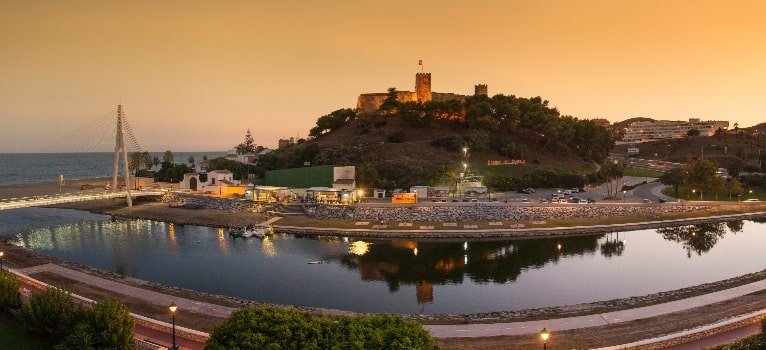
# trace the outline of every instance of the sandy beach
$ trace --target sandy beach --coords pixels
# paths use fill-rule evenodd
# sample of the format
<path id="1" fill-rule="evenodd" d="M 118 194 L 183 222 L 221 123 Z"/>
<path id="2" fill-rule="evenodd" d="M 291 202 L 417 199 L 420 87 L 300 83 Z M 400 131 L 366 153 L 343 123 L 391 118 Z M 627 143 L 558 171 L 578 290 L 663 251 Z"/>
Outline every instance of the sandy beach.
<path id="1" fill-rule="evenodd" d="M 73 193 L 83 192 L 81 189 L 83 185 L 91 185 L 97 188 L 103 189 L 106 184 L 111 182 L 111 178 L 106 177 L 102 178 L 95 178 L 76 180 L 66 180 L 63 185 L 56 181 L 46 182 L 15 184 L 0 185 L 0 199 L 5 199 L 29 197 Z"/>

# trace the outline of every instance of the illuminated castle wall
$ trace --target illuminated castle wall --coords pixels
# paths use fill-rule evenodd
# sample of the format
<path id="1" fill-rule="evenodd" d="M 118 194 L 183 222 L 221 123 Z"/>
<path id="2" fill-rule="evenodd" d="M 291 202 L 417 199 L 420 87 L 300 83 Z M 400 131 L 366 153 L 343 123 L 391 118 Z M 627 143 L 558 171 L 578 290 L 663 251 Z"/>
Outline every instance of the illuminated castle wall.
<path id="1" fill-rule="evenodd" d="M 432 92 L 431 86 L 431 73 L 417 73 L 415 81 L 415 91 L 397 91 L 397 101 L 402 103 L 407 102 L 420 102 L 420 103 L 432 101 L 464 100 L 467 96 L 462 94 Z M 362 115 L 376 113 L 387 97 L 389 93 L 368 93 L 359 95 L 357 103 L 357 114 Z M 487 94 L 487 84 L 480 84 L 475 86 L 475 90 L 476 94 Z"/>

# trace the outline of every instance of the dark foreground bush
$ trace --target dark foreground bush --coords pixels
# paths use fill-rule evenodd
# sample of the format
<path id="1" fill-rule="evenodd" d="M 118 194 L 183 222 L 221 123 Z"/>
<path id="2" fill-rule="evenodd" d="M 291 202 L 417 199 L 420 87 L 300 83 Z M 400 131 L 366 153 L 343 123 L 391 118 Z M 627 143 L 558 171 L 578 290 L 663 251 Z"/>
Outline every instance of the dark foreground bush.
<path id="1" fill-rule="evenodd" d="M 16 309 L 20 307 L 19 293 L 20 283 L 14 275 L 6 272 L 0 271 L 0 311 L 11 309 Z"/>
<path id="2" fill-rule="evenodd" d="M 404 349 L 413 350 L 428 350 L 437 349 L 435 343 L 428 333 L 418 323 L 408 322 L 397 316 L 385 315 L 354 318 L 343 318 L 336 322 L 328 318 L 320 318 L 292 309 L 282 309 L 274 307 L 265 307 L 257 308 L 247 307 L 234 312 L 228 320 L 214 329 L 206 345 L 206 349 L 213 350 L 224 349 L 309 350 L 383 349 L 390 350 Z"/>

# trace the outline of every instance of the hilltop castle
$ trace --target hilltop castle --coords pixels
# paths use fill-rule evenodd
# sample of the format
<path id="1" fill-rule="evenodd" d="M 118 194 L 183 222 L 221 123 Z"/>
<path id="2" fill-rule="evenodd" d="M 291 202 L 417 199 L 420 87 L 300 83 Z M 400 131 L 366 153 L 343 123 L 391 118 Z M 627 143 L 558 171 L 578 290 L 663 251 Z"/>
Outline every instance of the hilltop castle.
<path id="1" fill-rule="evenodd" d="M 415 78 L 415 91 L 397 91 L 397 101 L 402 103 L 407 102 L 418 102 L 422 103 L 432 101 L 464 100 L 467 96 L 462 94 L 432 92 L 431 87 L 431 73 L 417 73 Z M 362 94 L 358 97 L 357 106 L 357 114 L 368 114 L 377 112 L 389 94 L 385 93 L 370 93 Z M 488 95 L 487 84 L 477 84 L 475 87 L 475 95 Z"/>

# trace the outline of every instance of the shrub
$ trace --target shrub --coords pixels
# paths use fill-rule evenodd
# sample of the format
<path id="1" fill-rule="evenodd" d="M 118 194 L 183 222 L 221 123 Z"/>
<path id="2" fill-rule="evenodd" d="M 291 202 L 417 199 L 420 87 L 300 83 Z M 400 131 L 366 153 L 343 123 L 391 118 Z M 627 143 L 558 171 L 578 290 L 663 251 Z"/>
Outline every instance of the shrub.
<path id="1" fill-rule="evenodd" d="M 20 305 L 19 294 L 20 282 L 11 274 L 6 272 L 0 271 L 0 311 L 9 309 L 10 308 L 18 308 Z"/>
<path id="2" fill-rule="evenodd" d="M 402 317 L 385 314 L 381 315 L 352 318 L 343 318 L 336 324 L 332 333 L 335 337 L 330 344 L 332 349 L 386 350 L 423 350 L 436 349 L 437 347 L 434 341 L 427 332 L 418 323 L 405 321 Z"/>
<path id="3" fill-rule="evenodd" d="M 135 320 L 130 317 L 130 312 L 121 302 L 114 300 L 104 300 L 99 302 L 86 312 L 86 320 L 93 332 L 97 345 L 103 348 L 116 349 L 130 349 L 132 345 L 134 334 Z"/>
<path id="4" fill-rule="evenodd" d="M 274 307 L 263 307 L 259 308 L 245 307 L 236 311 L 222 324 L 213 329 L 205 348 L 210 350 L 223 349 L 259 349 L 276 350 L 303 349 L 307 350 L 316 349 L 322 349 L 319 345 L 323 327 L 320 321 L 307 313 L 300 312 L 294 309 L 281 309 Z"/>
<path id="5" fill-rule="evenodd" d="M 33 331 L 39 333 L 52 335 L 56 338 L 61 339 L 68 334 L 75 324 L 83 319 L 83 309 L 73 301 L 69 293 L 62 289 L 54 287 L 49 287 L 44 292 L 33 294 L 30 298 L 29 303 L 22 307 L 19 314 L 22 322 Z"/>
<path id="6" fill-rule="evenodd" d="M 415 322 L 407 322 L 399 316 L 383 315 L 353 318 L 345 317 L 336 322 L 326 318 L 318 318 L 294 309 L 281 309 L 273 307 L 265 307 L 259 308 L 245 307 L 233 313 L 228 320 L 214 329 L 206 345 L 206 349 L 272 349 L 286 350 L 290 349 L 349 350 L 411 350 L 429 350 L 438 348 L 428 332 Z"/>

